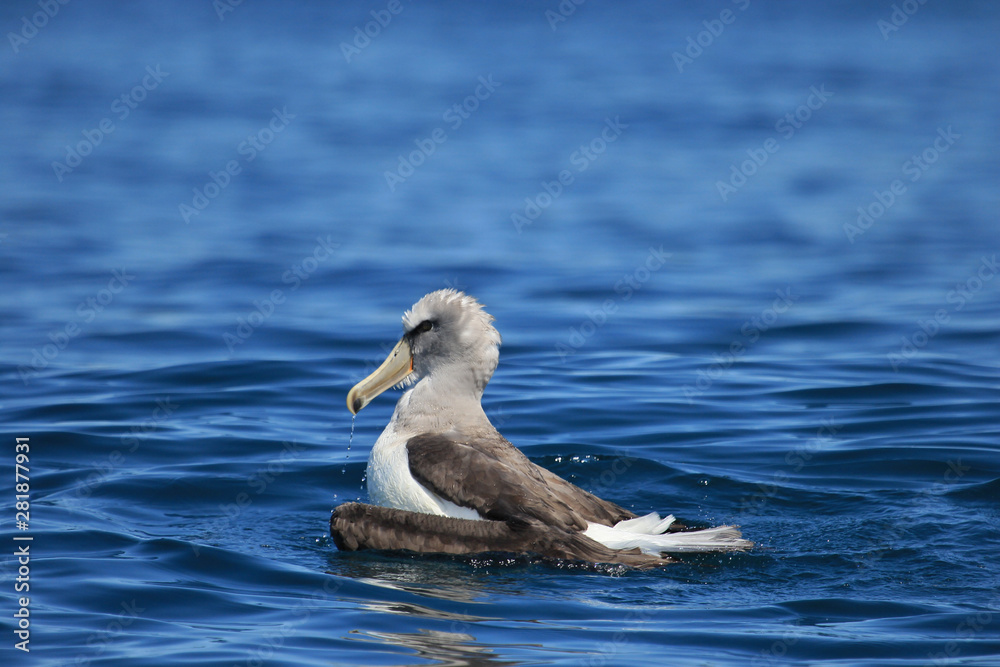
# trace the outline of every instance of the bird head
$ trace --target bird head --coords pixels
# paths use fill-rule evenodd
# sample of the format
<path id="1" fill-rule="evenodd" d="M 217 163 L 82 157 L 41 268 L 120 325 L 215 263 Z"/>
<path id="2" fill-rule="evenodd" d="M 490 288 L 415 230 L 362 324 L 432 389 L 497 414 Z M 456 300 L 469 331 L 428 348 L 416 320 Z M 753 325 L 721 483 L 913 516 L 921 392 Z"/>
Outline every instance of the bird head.
<path id="1" fill-rule="evenodd" d="M 442 387 L 473 394 L 478 399 L 497 366 L 501 337 L 492 324 L 493 319 L 476 299 L 454 289 L 444 289 L 427 294 L 403 314 L 403 335 L 381 366 L 351 389 L 347 398 L 347 407 L 355 415 L 378 395 L 394 386 L 408 386 L 425 379 L 440 382 Z"/>

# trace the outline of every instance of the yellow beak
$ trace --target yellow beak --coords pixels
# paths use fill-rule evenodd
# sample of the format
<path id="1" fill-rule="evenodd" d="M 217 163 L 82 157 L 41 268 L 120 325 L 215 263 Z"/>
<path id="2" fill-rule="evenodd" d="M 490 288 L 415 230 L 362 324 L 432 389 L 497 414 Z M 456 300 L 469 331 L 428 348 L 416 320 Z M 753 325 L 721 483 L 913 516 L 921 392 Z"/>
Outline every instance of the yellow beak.
<path id="1" fill-rule="evenodd" d="M 379 368 L 366 378 L 354 386 L 347 395 L 347 408 L 355 415 L 371 401 L 380 394 L 404 380 L 413 370 L 413 362 L 411 349 L 408 340 L 404 338 L 399 341 Z"/>

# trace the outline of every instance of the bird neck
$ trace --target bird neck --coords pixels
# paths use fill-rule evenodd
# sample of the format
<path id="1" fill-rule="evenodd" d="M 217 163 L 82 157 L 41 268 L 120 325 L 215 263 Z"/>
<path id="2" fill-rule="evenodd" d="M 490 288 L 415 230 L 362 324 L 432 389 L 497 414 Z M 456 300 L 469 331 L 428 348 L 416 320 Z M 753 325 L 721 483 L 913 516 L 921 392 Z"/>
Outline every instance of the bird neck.
<path id="1" fill-rule="evenodd" d="M 421 379 L 399 399 L 393 416 L 398 428 L 423 432 L 430 428 L 437 432 L 459 429 L 489 427 L 489 421 L 481 407 L 482 387 L 470 374 L 464 378 L 448 375 L 443 377 L 436 374 L 431 374 Z"/>

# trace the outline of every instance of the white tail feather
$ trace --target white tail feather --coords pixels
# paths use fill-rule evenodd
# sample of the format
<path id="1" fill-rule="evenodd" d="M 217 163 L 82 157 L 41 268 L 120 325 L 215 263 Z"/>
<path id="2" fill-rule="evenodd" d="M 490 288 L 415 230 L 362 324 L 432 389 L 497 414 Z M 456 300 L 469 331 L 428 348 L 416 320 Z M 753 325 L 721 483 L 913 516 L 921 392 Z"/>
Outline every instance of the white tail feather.
<path id="1" fill-rule="evenodd" d="M 658 513 L 654 512 L 647 515 L 633 519 L 621 521 L 614 526 L 614 530 L 623 530 L 628 532 L 655 535 L 665 532 L 675 520 L 674 515 L 669 515 L 661 520 Z"/>
<path id="2" fill-rule="evenodd" d="M 740 550 L 747 549 L 753 546 L 752 542 L 742 538 L 739 530 L 732 526 L 724 526 L 695 531 L 664 533 L 674 521 L 672 514 L 661 520 L 656 512 L 641 517 L 620 522 L 613 527 L 593 523 L 589 523 L 585 535 L 610 548 L 617 549 L 629 549 L 637 547 L 644 553 L 649 554 L 713 551 Z"/>

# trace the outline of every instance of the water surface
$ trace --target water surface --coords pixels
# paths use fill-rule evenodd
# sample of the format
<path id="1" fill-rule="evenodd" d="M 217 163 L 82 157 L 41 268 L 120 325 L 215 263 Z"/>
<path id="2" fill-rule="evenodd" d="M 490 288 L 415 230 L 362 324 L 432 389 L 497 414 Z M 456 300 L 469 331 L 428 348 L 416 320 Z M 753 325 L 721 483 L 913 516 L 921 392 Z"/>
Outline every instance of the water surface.
<path id="1" fill-rule="evenodd" d="M 364 47 L 343 48 L 388 6 L 240 4 L 219 16 L 210 2 L 145 6 L 71 2 L 16 50 L 7 38 L 0 68 L 0 183 L 2 411 L 8 442 L 6 497 L 13 496 L 14 437 L 31 438 L 31 530 L 17 531 L 10 499 L 2 539 L 31 534 L 31 656 L 3 644 L 8 664 L 482 664 L 875 665 L 1000 664 L 998 498 L 1000 494 L 998 231 L 996 7 L 984 2 L 925 3 L 896 30 L 882 33 L 894 6 L 859 2 L 798 6 L 721 1 L 690 6 L 582 4 L 560 22 L 556 2 L 482 7 L 456 3 L 405 3 Z M 395 392 L 378 398 L 352 423 L 343 398 L 399 338 L 401 312 L 430 290 L 465 289 L 485 303 L 504 339 L 500 365 L 483 401 L 494 423 L 535 462 L 636 512 L 659 510 L 701 524 L 737 523 L 760 547 L 749 553 L 697 556 L 655 572 L 560 567 L 505 559 L 418 558 L 338 552 L 328 537 L 329 511 L 343 501 L 364 500 L 366 453 L 391 414 Z M 2 32 L 20 31 L 39 5 L 17 1 L 0 9 Z M 17 563 L 7 555 L 0 595 L 10 627 Z"/>

